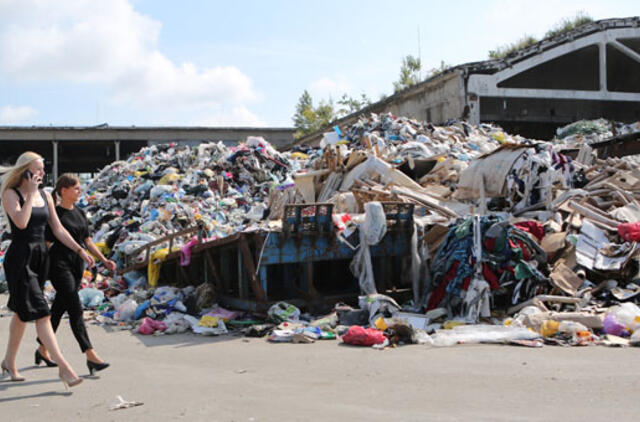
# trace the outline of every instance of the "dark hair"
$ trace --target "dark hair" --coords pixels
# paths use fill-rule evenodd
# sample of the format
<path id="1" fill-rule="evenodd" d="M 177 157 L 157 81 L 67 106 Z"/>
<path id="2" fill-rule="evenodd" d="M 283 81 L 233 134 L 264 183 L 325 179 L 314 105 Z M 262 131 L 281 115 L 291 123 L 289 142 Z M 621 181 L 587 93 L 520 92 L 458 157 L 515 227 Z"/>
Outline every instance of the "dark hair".
<path id="1" fill-rule="evenodd" d="M 62 174 L 57 180 L 55 187 L 52 193 L 52 196 L 55 204 L 59 195 L 61 195 L 61 188 L 67 188 L 72 187 L 79 183 L 79 179 L 76 175 L 69 173 Z"/>

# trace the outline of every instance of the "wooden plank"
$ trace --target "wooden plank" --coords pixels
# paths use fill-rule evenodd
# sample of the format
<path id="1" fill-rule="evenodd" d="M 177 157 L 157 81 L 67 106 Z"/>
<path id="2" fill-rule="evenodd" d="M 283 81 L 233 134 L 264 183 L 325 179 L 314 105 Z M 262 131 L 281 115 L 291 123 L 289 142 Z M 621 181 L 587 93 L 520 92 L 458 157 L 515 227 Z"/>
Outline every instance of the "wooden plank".
<path id="1" fill-rule="evenodd" d="M 204 253 L 205 258 L 208 265 L 214 277 L 215 281 L 214 285 L 219 289 L 222 287 L 222 282 L 216 266 L 212 256 L 211 255 L 211 251 L 209 250 L 205 250 Z"/>
<path id="2" fill-rule="evenodd" d="M 249 246 L 246 237 L 242 237 L 240 240 L 240 250 L 242 255 L 242 259 L 244 262 L 244 266 L 248 273 L 250 278 L 252 290 L 256 298 L 260 302 L 266 302 L 267 300 L 266 292 L 265 292 L 260 284 L 256 274 L 256 270 L 254 260 L 249 248 Z"/>

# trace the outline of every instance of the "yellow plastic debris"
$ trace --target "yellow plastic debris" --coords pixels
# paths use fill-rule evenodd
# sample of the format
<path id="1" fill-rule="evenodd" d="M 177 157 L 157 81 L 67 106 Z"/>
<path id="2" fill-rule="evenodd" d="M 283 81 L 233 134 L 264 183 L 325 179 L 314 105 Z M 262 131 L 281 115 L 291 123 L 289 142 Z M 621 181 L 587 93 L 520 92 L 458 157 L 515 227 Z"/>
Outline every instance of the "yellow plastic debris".
<path id="1" fill-rule="evenodd" d="M 162 261 L 164 260 L 169 253 L 169 248 L 163 248 L 154 252 L 150 258 L 148 264 L 148 281 L 150 286 L 155 287 L 159 278 Z"/>
<path id="2" fill-rule="evenodd" d="M 181 178 L 179 174 L 173 173 L 169 173 L 165 175 L 158 181 L 159 186 L 160 185 L 166 185 L 178 180 Z"/>
<path id="3" fill-rule="evenodd" d="M 375 324 L 376 328 L 382 331 L 386 330 L 387 329 L 387 325 L 383 317 L 379 317 L 375 322 Z"/>
<path id="4" fill-rule="evenodd" d="M 464 325 L 466 324 L 463 321 L 449 320 L 443 324 L 444 329 L 451 329 L 457 326 Z"/>
<path id="5" fill-rule="evenodd" d="M 495 140 L 499 142 L 504 144 L 506 140 L 503 132 L 497 132 L 492 135 L 492 136 Z"/>
<path id="6" fill-rule="evenodd" d="M 552 320 L 547 320 L 542 323 L 540 330 L 540 334 L 541 334 L 545 337 L 552 337 L 558 332 L 560 324 L 558 321 Z"/>
<path id="7" fill-rule="evenodd" d="M 206 315 L 202 317 L 198 323 L 198 325 L 203 327 L 214 328 L 218 326 L 219 322 L 219 317 L 215 317 L 207 315 Z"/>

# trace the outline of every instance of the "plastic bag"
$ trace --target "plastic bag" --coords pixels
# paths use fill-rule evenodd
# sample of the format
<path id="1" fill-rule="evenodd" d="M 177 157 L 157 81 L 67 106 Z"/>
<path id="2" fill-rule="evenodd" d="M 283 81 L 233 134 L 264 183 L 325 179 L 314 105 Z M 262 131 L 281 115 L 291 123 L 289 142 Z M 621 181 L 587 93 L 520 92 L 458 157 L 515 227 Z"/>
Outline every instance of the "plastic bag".
<path id="1" fill-rule="evenodd" d="M 103 302 L 104 298 L 104 293 L 100 290 L 93 288 L 86 288 L 79 291 L 78 293 L 81 302 L 84 308 L 95 308 L 99 306 Z"/>
<path id="2" fill-rule="evenodd" d="M 135 313 L 138 305 L 134 300 L 130 299 L 122 304 L 118 309 L 117 313 L 115 315 L 115 319 L 122 321 L 129 321 L 134 319 Z"/>
<path id="3" fill-rule="evenodd" d="M 621 324 L 613 313 L 609 312 L 605 317 L 603 321 L 603 332 L 606 334 L 610 334 L 618 336 L 625 336 L 629 334 L 624 324 Z"/>
<path id="4" fill-rule="evenodd" d="M 415 330 L 414 336 L 413 340 L 415 344 L 430 346 L 434 345 L 434 341 L 432 337 L 429 334 L 422 330 Z"/>
<path id="5" fill-rule="evenodd" d="M 362 346 L 371 346 L 384 343 L 386 339 L 382 331 L 372 328 L 365 328 L 361 326 L 351 326 L 347 332 L 342 338 L 343 342 L 347 344 Z"/>
<path id="6" fill-rule="evenodd" d="M 365 204 L 365 220 L 360 229 L 360 247 L 354 256 L 350 266 L 351 271 L 359 280 L 359 284 L 362 292 L 366 294 L 373 294 L 377 292 L 376 287 L 369 246 L 378 244 L 386 233 L 386 216 L 383 208 L 380 202 L 373 201 Z"/>
<path id="7" fill-rule="evenodd" d="M 113 305 L 116 310 L 120 308 L 120 307 L 127 299 L 127 295 L 123 293 L 120 293 L 119 295 L 112 297 L 109 299 Z"/>
<path id="8" fill-rule="evenodd" d="M 279 302 L 270 307 L 268 311 L 268 315 L 270 319 L 277 322 L 284 321 L 295 321 L 299 320 L 301 313 L 299 309 L 293 305 L 285 302 Z"/>
<path id="9" fill-rule="evenodd" d="M 633 223 L 623 223 L 618 226 L 617 230 L 619 235 L 626 241 L 640 242 L 640 222 L 635 222 Z"/>
<path id="10" fill-rule="evenodd" d="M 167 325 L 162 321 L 157 321 L 147 317 L 144 318 L 142 324 L 138 328 L 138 333 L 145 335 L 149 335 L 153 334 L 157 331 L 163 332 L 167 329 Z"/>
<path id="11" fill-rule="evenodd" d="M 448 330 L 438 330 L 432 337 L 435 346 L 451 346 L 460 343 L 501 343 L 514 340 L 532 340 L 540 338 L 540 334 L 536 333 L 524 328 L 508 326 L 497 326 L 480 324 L 482 325 L 460 325 Z"/>
<path id="12" fill-rule="evenodd" d="M 640 328 L 640 308 L 635 304 L 631 302 L 627 302 L 620 305 L 616 306 L 610 308 L 609 313 L 613 315 L 619 323 L 624 325 L 630 333 L 634 332 Z"/>

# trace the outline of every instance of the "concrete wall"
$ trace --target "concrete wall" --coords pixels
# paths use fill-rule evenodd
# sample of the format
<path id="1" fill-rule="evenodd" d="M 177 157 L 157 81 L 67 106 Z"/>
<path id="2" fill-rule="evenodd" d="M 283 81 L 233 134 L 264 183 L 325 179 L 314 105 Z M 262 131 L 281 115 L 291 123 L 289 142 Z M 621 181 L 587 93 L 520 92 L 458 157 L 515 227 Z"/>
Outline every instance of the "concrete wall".
<path id="1" fill-rule="evenodd" d="M 422 121 L 426 121 L 435 124 L 441 124 L 450 119 L 457 119 L 463 117 L 465 104 L 464 99 L 464 81 L 460 72 L 457 70 L 422 86 L 420 90 L 397 100 L 393 102 L 384 110 L 399 116 L 410 117 Z"/>
<path id="2" fill-rule="evenodd" d="M 363 116 L 367 116 L 371 113 L 391 113 L 397 116 L 407 117 L 422 121 L 426 121 L 436 124 L 441 124 L 450 119 L 458 119 L 464 117 L 466 104 L 465 83 L 463 71 L 459 69 L 454 69 L 432 79 L 427 80 L 411 88 L 373 104 L 357 112 L 332 122 L 331 127 L 337 125 L 343 128 L 355 123 Z M 317 146 L 322 138 L 324 131 L 330 131 L 329 127 L 324 130 L 314 133 L 295 141 L 294 145 L 300 144 Z"/>

